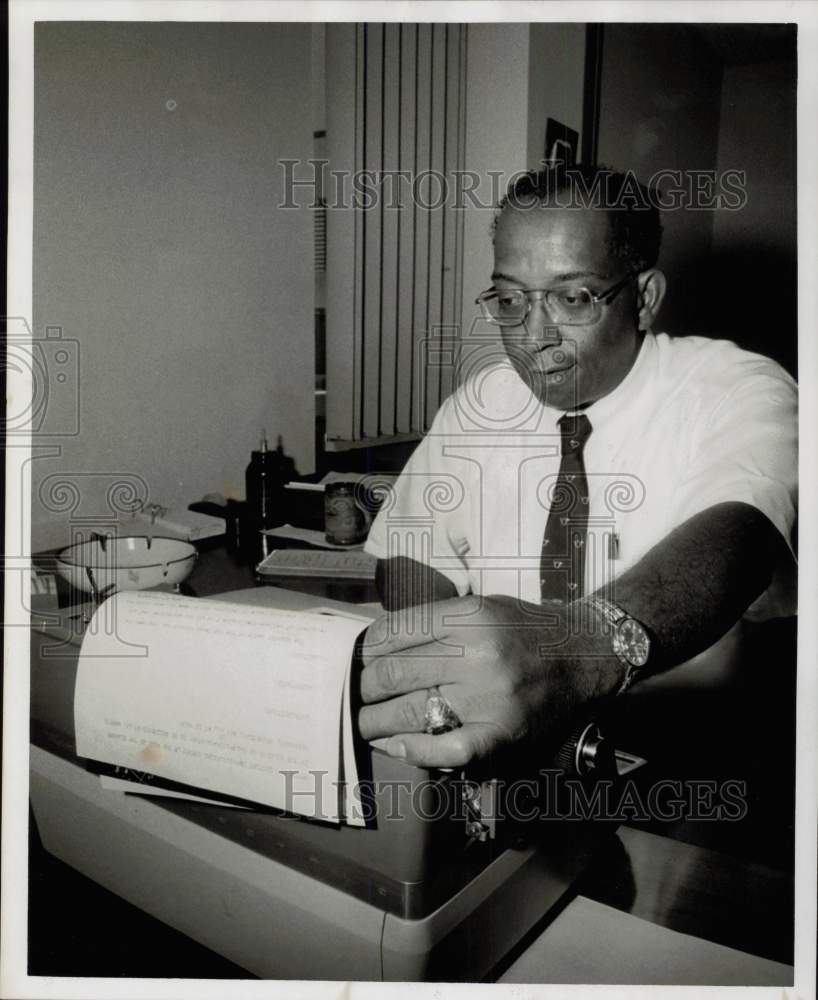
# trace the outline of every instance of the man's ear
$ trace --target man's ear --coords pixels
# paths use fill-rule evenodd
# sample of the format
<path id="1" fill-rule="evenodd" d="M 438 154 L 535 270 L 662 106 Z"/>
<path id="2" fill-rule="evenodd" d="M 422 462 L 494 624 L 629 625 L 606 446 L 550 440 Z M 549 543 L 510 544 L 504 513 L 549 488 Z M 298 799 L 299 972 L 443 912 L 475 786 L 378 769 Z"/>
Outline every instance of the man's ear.
<path id="1" fill-rule="evenodd" d="M 664 273 L 660 270 L 654 268 L 641 272 L 638 276 L 637 281 L 639 294 L 638 301 L 638 330 L 643 331 L 651 330 L 664 298 L 667 286 L 667 281 Z"/>

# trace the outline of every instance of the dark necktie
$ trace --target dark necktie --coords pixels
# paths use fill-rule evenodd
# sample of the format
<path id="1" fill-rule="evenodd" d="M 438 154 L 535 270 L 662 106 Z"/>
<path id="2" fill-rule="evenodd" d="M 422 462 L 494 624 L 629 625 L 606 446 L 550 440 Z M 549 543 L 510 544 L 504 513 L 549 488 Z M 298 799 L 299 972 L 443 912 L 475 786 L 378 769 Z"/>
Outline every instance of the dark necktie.
<path id="1" fill-rule="evenodd" d="M 551 504 L 543 540 L 540 572 L 541 598 L 543 603 L 560 603 L 572 601 L 583 595 L 585 554 L 589 506 L 588 495 L 588 484 L 583 461 L 583 449 L 592 429 L 589 419 L 584 414 L 566 415 L 557 422 L 561 433 L 561 462 L 556 482 L 549 494 Z"/>

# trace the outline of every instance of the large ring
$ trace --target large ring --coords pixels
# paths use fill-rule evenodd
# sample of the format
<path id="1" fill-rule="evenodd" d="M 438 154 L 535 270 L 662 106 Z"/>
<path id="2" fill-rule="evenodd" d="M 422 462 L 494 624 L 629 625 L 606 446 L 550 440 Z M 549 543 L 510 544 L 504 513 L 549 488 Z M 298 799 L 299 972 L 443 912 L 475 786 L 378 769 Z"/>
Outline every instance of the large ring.
<path id="1" fill-rule="evenodd" d="M 446 699 L 441 693 L 437 687 L 431 687 L 428 693 L 425 712 L 425 732 L 430 735 L 437 735 L 462 727 L 462 721 Z"/>

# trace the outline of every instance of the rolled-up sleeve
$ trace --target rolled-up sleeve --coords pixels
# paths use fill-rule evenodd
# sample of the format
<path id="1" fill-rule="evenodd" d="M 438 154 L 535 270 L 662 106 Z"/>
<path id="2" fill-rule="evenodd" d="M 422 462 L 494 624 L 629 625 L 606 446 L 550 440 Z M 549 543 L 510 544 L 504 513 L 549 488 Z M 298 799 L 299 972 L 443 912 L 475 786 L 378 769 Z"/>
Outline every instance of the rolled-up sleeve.
<path id="1" fill-rule="evenodd" d="M 769 589 L 750 609 L 750 618 L 795 613 L 795 537 L 797 513 L 797 389 L 791 378 L 773 362 L 748 362 L 748 370 L 716 404 L 700 412 L 693 431 L 681 486 L 676 495 L 674 522 L 680 523 L 707 508 L 723 502 L 743 502 L 760 510 L 777 529 L 786 543 L 788 552 L 782 556 Z"/>

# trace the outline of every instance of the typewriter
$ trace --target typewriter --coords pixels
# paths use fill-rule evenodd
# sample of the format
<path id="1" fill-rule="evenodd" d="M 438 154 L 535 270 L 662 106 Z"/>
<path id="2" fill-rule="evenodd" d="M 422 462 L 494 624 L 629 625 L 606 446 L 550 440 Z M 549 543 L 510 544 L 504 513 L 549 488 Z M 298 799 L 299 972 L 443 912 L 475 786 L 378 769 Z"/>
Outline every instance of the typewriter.
<path id="1" fill-rule="evenodd" d="M 615 833 L 615 824 L 578 817 L 565 796 L 584 792 L 587 803 L 597 782 L 616 782 L 645 761 L 614 749 L 595 720 L 583 720 L 569 737 L 543 756 L 534 774 L 526 763 L 505 762 L 502 771 L 431 771 L 394 759 L 375 747 L 361 746 L 363 827 L 328 824 L 270 810 L 105 790 L 86 762 L 76 757 L 73 732 L 73 687 L 87 609 L 70 607 L 32 624 L 31 801 L 43 847 L 69 865 L 258 976 L 269 978 L 416 981 L 479 981 L 492 976 L 535 928 L 544 927 L 605 841 Z M 230 594 L 228 599 L 310 606 L 316 599 L 272 587 Z"/>

